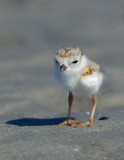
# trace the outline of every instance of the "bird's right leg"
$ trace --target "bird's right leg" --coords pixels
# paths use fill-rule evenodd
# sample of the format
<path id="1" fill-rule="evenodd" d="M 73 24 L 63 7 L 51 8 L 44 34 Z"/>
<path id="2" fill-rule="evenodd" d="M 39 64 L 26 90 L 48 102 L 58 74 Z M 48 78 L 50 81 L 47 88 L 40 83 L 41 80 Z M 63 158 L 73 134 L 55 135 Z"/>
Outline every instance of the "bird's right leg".
<path id="1" fill-rule="evenodd" d="M 66 125 L 71 126 L 71 124 L 79 124 L 83 122 L 72 120 L 70 116 L 71 114 L 71 109 L 74 97 L 73 99 L 73 95 L 72 92 L 69 92 L 68 101 L 69 106 L 68 110 L 68 114 L 67 118 L 64 122 L 59 124 L 58 127 L 60 127 Z"/>
<path id="2" fill-rule="evenodd" d="M 93 120 L 95 112 L 97 105 L 97 101 L 98 101 L 96 96 L 93 96 L 92 99 L 92 109 L 90 117 L 90 120 L 87 122 L 81 122 L 83 123 L 75 126 L 76 127 L 82 127 L 87 126 L 91 127 L 93 124 Z"/>

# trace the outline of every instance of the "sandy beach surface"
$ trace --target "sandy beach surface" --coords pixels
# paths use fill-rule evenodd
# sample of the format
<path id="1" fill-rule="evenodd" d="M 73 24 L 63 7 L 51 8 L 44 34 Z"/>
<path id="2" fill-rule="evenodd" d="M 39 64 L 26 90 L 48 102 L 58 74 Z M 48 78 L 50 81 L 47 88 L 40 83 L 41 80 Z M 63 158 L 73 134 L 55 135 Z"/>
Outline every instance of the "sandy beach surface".
<path id="1" fill-rule="evenodd" d="M 119 160 L 124 160 L 124 100 L 124 13 L 124 1 L 118 0 L 119 1 L 76 0 L 52 0 L 40 0 L 30 1 L 26 0 L 18 1 L 17 0 L 7 1 L 2 0 L 0 3 L 0 160 L 70 160 Z M 55 126 L 66 118 L 68 105 L 67 100 L 68 93 L 63 90 L 53 76 L 54 58 L 54 54 L 62 47 L 71 47 L 78 47 L 91 59 L 99 63 L 105 71 L 105 78 L 104 83 L 98 96 L 99 100 L 98 106 L 96 113 L 93 127 L 76 128 L 67 126 L 59 128 Z M 72 117 L 78 120 L 84 121 L 88 120 L 89 114 L 91 110 L 91 102 L 90 98 L 77 95 L 76 94 L 72 109 Z M 98 119 L 105 116 L 110 118 L 106 120 L 100 120 Z"/>

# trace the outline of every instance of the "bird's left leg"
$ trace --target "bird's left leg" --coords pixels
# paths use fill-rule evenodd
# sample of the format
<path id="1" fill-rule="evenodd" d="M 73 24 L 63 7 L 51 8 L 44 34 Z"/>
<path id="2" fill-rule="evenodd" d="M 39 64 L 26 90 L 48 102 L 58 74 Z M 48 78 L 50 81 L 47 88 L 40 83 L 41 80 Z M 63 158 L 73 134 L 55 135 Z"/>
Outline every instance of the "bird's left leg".
<path id="1" fill-rule="evenodd" d="M 68 114 L 67 118 L 64 122 L 59 124 L 58 126 L 60 127 L 66 125 L 71 126 L 71 124 L 79 124 L 83 122 L 72 120 L 70 116 L 71 112 L 72 102 L 73 104 L 73 98 L 74 100 L 72 92 L 69 92 L 68 101 L 69 106 L 68 110 Z"/>
<path id="2" fill-rule="evenodd" d="M 90 117 L 90 120 L 87 122 L 82 122 L 81 124 L 74 126 L 76 127 L 80 127 L 87 126 L 91 127 L 93 124 L 93 120 L 95 112 L 97 105 L 97 98 L 98 97 L 94 96 L 92 98 L 92 109 Z"/>

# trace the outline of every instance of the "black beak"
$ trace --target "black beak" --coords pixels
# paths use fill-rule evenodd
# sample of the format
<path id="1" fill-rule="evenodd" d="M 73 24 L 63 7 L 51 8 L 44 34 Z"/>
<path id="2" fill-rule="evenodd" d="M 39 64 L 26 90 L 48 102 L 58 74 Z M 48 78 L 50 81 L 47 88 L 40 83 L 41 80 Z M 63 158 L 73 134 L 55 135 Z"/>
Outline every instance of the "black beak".
<path id="1" fill-rule="evenodd" d="M 66 70 L 67 68 L 63 63 L 60 67 L 60 71 L 62 72 Z"/>

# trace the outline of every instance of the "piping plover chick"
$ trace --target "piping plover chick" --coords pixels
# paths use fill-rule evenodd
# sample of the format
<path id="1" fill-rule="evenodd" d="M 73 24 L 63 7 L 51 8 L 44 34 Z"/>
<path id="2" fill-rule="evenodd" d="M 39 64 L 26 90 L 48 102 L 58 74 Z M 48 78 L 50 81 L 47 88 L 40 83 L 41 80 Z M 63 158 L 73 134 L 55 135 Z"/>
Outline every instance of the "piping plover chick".
<path id="1" fill-rule="evenodd" d="M 67 118 L 64 122 L 59 124 L 58 126 L 68 125 L 71 126 L 71 124 L 76 124 L 75 128 L 76 127 L 91 126 L 93 125 L 93 120 L 95 111 L 97 104 L 97 94 L 102 84 L 104 75 L 99 65 L 94 62 L 90 60 L 81 52 L 79 48 L 73 48 L 69 47 L 71 48 L 64 48 L 59 50 L 57 54 L 55 54 L 55 66 L 54 73 L 55 77 L 65 89 L 69 92 L 68 101 L 69 106 L 68 110 L 68 114 Z M 74 96 L 72 94 L 77 92 L 86 93 L 92 97 L 92 109 L 89 121 L 87 122 L 83 122 L 72 120 L 70 116 L 71 112 L 71 108 Z"/>

